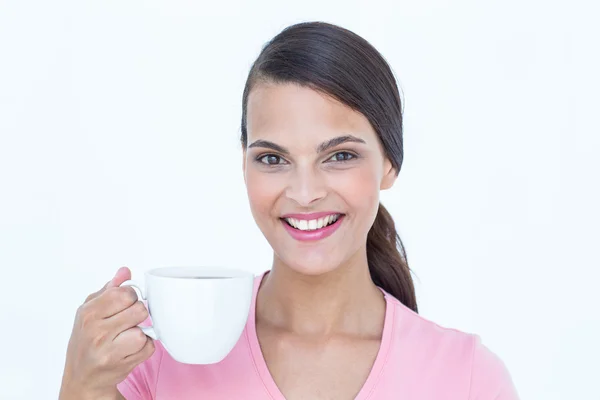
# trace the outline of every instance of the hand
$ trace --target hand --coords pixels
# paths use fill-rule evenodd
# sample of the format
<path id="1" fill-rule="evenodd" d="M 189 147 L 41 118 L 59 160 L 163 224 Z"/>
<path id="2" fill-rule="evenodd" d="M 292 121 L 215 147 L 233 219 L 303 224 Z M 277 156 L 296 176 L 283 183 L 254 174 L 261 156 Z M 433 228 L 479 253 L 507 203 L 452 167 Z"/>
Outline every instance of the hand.
<path id="1" fill-rule="evenodd" d="M 137 325 L 144 321 L 148 316 L 148 311 L 144 304 L 138 300 L 135 291 L 130 287 L 118 287 L 125 281 L 131 279 L 131 271 L 126 267 L 122 267 L 117 272 L 113 279 L 97 292 L 88 296 L 84 303 L 78 308 L 70 340 L 68 346 L 61 390 L 60 399 L 114 399 L 119 398 L 117 386 L 136 366 L 150 357 L 154 351 L 154 342 L 148 338 Z"/>

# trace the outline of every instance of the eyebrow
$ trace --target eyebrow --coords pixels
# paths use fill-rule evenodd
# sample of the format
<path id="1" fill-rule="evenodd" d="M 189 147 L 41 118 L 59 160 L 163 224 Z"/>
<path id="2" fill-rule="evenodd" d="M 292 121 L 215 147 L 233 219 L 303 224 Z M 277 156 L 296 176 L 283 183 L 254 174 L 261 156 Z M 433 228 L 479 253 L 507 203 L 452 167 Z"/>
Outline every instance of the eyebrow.
<path id="1" fill-rule="evenodd" d="M 328 140 L 318 145 L 316 149 L 316 153 L 321 153 L 326 151 L 329 149 L 344 143 L 351 142 L 367 144 L 363 139 L 356 137 L 352 135 L 343 135 Z M 270 149 L 281 153 L 285 155 L 289 155 L 291 153 L 287 149 L 277 144 L 270 141 L 259 139 L 248 146 L 249 148 L 253 148 L 258 147 Z"/>

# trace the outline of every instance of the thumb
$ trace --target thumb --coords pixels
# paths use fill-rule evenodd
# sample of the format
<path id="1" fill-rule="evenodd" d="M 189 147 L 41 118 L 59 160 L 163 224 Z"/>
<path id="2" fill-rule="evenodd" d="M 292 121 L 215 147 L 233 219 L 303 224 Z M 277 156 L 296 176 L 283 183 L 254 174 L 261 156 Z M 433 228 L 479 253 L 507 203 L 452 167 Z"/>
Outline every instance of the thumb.
<path id="1" fill-rule="evenodd" d="M 129 268 L 127 267 L 121 267 L 116 273 L 112 280 L 110 281 L 106 284 L 106 288 L 114 287 L 118 287 L 119 286 L 124 282 L 131 279 L 131 272 Z"/>
<path id="2" fill-rule="evenodd" d="M 106 289 L 113 287 L 117 287 L 121 285 L 125 281 L 131 279 L 131 271 L 126 267 L 121 267 L 116 273 L 114 277 L 108 282 L 99 290 L 91 294 L 86 298 L 85 303 L 86 303 L 101 295 Z"/>

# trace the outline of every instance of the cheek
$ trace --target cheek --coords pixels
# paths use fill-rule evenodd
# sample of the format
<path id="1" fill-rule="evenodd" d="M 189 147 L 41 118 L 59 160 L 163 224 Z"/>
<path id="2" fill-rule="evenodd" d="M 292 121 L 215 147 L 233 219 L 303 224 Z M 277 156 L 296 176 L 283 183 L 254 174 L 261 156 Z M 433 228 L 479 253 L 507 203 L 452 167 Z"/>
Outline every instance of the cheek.
<path id="1" fill-rule="evenodd" d="M 351 209 L 347 211 L 362 214 L 366 213 L 370 214 L 373 208 L 377 208 L 379 201 L 379 183 L 376 171 L 368 165 L 349 170 L 332 177 L 331 182 L 332 187 L 335 188 L 336 193 L 341 196 Z"/>
<path id="2" fill-rule="evenodd" d="M 253 215 L 257 222 L 269 216 L 272 212 L 281 190 L 277 181 L 272 175 L 257 172 L 249 168 L 246 173 L 246 185 L 249 202 Z"/>

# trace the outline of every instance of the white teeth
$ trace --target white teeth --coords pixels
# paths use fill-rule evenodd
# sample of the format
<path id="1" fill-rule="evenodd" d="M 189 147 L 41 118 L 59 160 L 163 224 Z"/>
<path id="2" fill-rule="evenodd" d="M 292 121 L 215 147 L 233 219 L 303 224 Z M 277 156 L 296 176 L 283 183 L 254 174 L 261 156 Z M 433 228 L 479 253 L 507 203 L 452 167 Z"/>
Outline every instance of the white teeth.
<path id="1" fill-rule="evenodd" d="M 319 229 L 323 227 L 325 223 L 324 218 L 319 218 L 317 221 L 317 229 Z"/>
<path id="2" fill-rule="evenodd" d="M 320 229 L 334 222 L 339 218 L 339 214 L 331 215 L 317 219 L 311 220 L 300 220 L 292 218 L 285 218 L 286 221 L 292 226 L 297 229 L 305 231 Z"/>
<path id="3" fill-rule="evenodd" d="M 297 228 L 301 230 L 308 230 L 309 226 L 308 225 L 308 221 L 306 220 L 300 220 L 298 223 L 298 224 Z"/>

